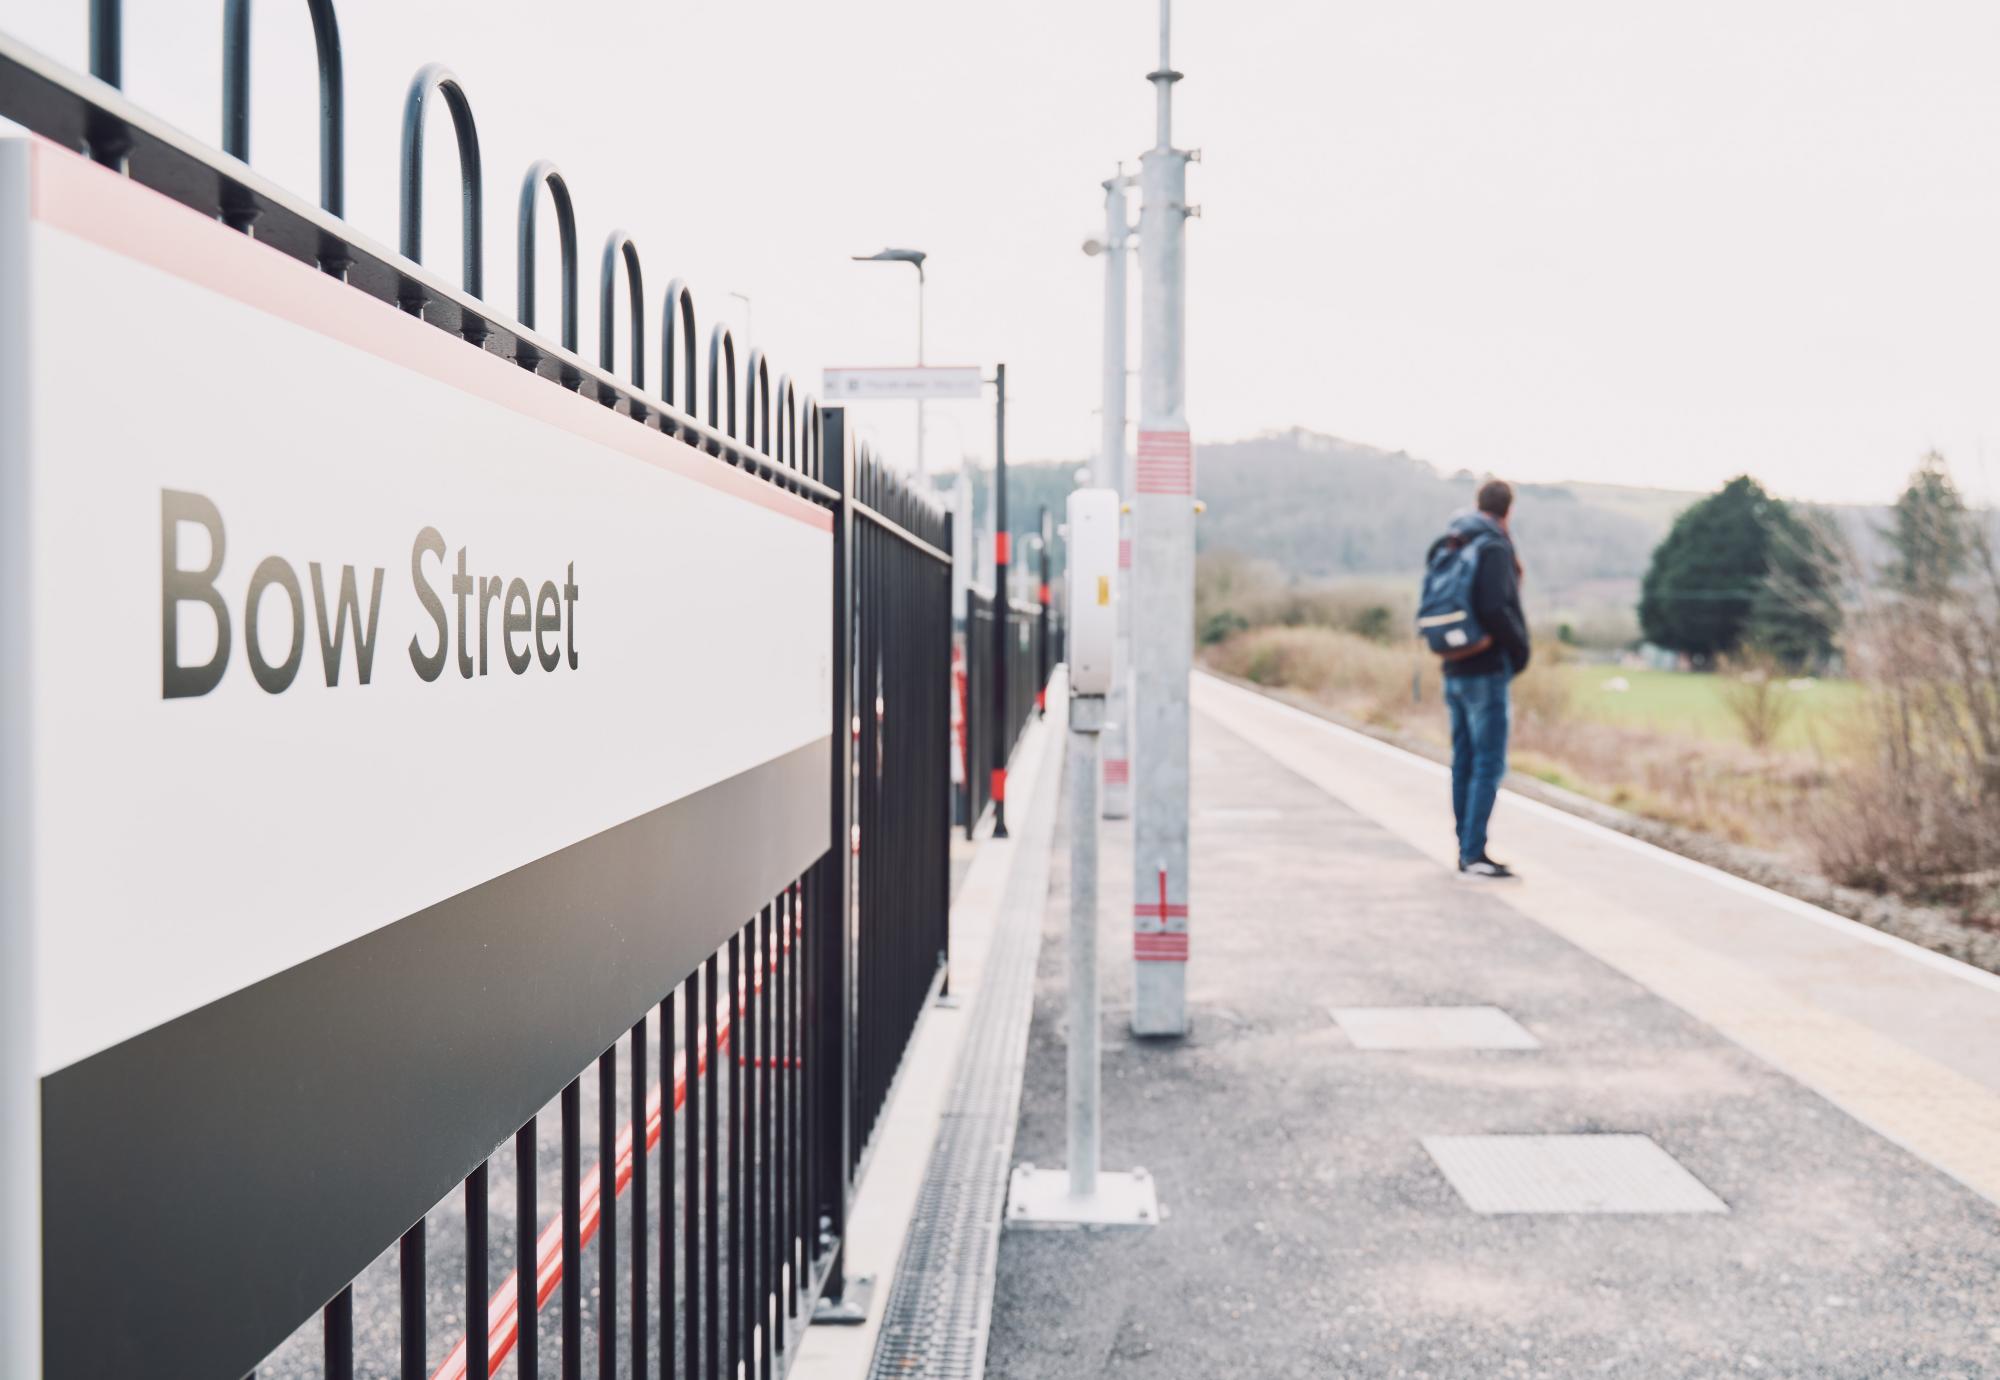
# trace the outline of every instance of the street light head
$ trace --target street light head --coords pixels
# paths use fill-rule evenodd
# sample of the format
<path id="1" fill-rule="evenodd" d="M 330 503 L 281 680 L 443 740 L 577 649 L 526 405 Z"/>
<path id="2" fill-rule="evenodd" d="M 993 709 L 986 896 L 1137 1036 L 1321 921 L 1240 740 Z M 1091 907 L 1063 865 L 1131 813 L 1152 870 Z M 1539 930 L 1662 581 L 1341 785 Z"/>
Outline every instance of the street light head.
<path id="1" fill-rule="evenodd" d="M 1093 237 L 1085 240 L 1081 248 L 1087 256 L 1095 257 L 1105 252 L 1106 247 L 1105 242 Z"/>
<path id="2" fill-rule="evenodd" d="M 855 261 L 907 262 L 915 266 L 921 271 L 928 254 L 924 251 L 906 248 L 885 248 L 874 254 L 863 256 L 850 256 Z"/>

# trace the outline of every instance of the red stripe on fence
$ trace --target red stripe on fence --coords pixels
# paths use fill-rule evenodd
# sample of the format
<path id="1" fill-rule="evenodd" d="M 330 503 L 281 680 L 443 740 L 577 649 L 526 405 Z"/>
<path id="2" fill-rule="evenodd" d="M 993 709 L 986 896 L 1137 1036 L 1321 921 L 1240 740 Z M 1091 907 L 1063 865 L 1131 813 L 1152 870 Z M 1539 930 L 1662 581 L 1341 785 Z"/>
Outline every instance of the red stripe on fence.
<path id="1" fill-rule="evenodd" d="M 1008 532 L 1003 531 L 996 534 L 995 539 L 995 559 L 998 564 L 1004 565 L 1010 562 L 1010 536 Z"/>
<path id="2" fill-rule="evenodd" d="M 1004 768 L 992 769 L 990 797 L 994 802 L 1003 802 L 1005 797 L 1006 772 Z"/>
<path id="3" fill-rule="evenodd" d="M 1130 538 L 1120 538 L 1118 553 L 1118 565 L 1121 570 L 1130 569 L 1132 565 L 1132 542 Z"/>
<path id="4" fill-rule="evenodd" d="M 1128 759 L 1106 759 L 1104 763 L 1104 779 L 1107 784 L 1128 784 L 1130 776 L 1130 765 Z"/>

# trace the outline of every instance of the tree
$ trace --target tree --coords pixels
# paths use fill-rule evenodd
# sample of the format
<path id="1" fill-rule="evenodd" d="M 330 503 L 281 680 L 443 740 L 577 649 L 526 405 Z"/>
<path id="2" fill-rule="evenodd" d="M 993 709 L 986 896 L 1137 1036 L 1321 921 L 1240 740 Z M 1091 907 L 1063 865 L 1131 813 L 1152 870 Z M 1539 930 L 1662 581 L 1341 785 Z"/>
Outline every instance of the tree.
<path id="1" fill-rule="evenodd" d="M 1643 583 L 1639 613 L 1643 633 L 1648 641 L 1708 663 L 1752 640 L 1792 666 L 1820 659 L 1830 652 L 1838 618 L 1832 538 L 1822 520 L 1802 519 L 1748 476 L 1739 476 L 1683 512 L 1655 551 Z"/>
<path id="2" fill-rule="evenodd" d="M 1772 500 L 1753 479 L 1742 475 L 1682 512 L 1656 549 L 1643 581 L 1639 613 L 1642 632 L 1649 642 L 1707 661 L 1738 646 L 1766 572 L 1768 538 L 1765 517 Z"/>
<path id="3" fill-rule="evenodd" d="M 1767 568 L 1744 629 L 1744 641 L 1789 671 L 1824 663 L 1831 656 L 1842 619 L 1840 596 L 1843 540 L 1823 509 L 1795 510 L 1776 500 L 1766 512 Z"/>
<path id="4" fill-rule="evenodd" d="M 1925 456 L 1894 505 L 1890 526 L 1880 532 L 1894 553 L 1882 573 L 1889 586 L 1900 594 L 1936 600 L 1968 570 L 1972 555 L 1972 533 L 1969 515 L 1942 456 L 1934 451 Z"/>

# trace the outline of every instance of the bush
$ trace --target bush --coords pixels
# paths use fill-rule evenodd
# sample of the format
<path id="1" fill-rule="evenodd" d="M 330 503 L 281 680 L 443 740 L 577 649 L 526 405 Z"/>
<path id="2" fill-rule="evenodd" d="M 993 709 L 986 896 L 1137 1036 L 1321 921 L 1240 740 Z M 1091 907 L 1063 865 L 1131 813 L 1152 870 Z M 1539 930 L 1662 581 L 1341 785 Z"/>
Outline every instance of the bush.
<path id="1" fill-rule="evenodd" d="M 1214 648 L 1209 659 L 1218 669 L 1265 686 L 1289 688 L 1343 702 L 1371 717 L 1379 717 L 1411 703 L 1413 685 L 1425 670 L 1424 660 L 1414 642 L 1388 647 L 1350 632 L 1330 628 L 1266 627 L 1243 632 Z"/>
<path id="2" fill-rule="evenodd" d="M 1748 652 L 1731 659 L 1718 673 L 1722 678 L 1722 702 L 1752 748 L 1763 750 L 1771 746 L 1792 716 L 1796 703 L 1777 658 L 1764 652 Z"/>

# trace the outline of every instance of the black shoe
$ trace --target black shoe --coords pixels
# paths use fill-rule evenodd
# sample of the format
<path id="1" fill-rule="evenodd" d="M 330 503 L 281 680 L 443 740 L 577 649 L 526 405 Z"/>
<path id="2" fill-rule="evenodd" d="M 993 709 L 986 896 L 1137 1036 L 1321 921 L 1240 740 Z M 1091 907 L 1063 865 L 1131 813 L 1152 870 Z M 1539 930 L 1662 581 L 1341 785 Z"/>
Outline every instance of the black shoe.
<path id="1" fill-rule="evenodd" d="M 1460 871 L 1471 876 L 1492 879 L 1511 879 L 1516 876 L 1507 866 L 1483 856 L 1468 862 L 1461 860 Z"/>

